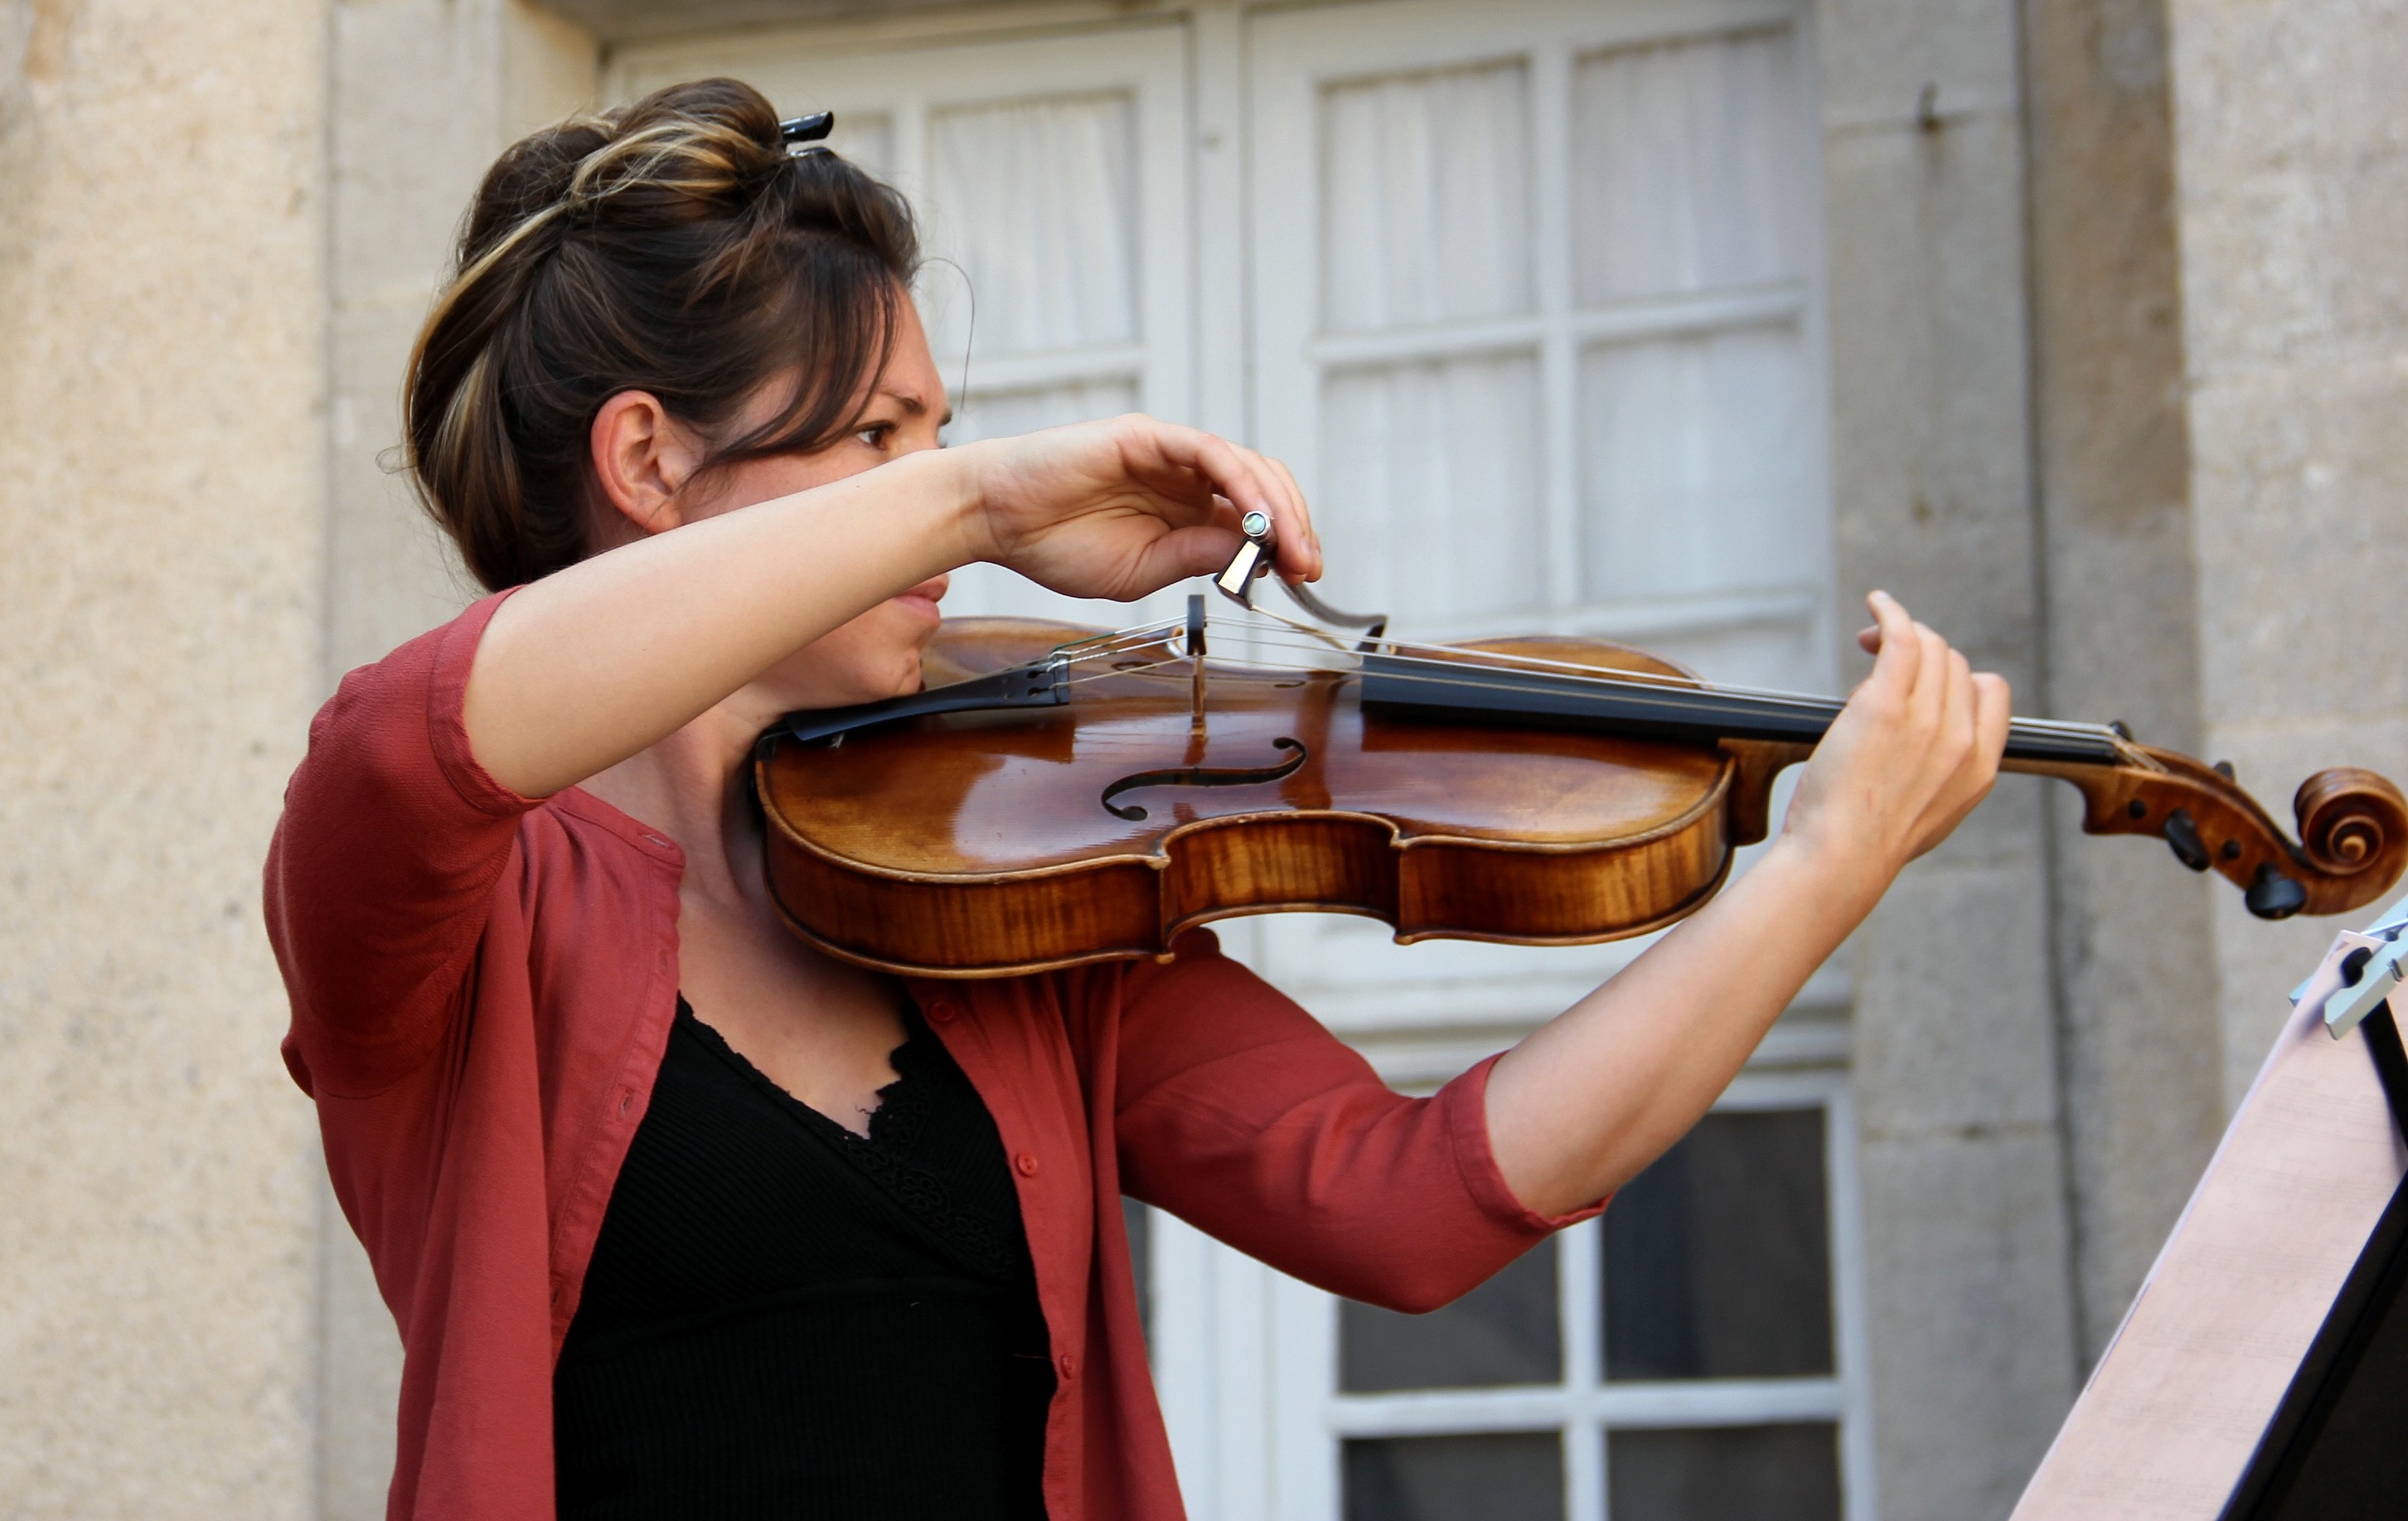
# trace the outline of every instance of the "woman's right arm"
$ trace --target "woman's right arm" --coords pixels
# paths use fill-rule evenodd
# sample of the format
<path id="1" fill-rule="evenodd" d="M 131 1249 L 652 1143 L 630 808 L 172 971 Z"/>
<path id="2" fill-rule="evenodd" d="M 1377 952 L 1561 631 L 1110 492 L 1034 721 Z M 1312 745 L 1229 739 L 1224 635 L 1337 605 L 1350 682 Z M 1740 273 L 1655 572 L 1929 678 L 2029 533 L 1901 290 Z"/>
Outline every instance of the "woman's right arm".
<path id="1" fill-rule="evenodd" d="M 459 715 L 470 665 L 486 623 L 509 598 L 490 598 L 349 675 L 312 722 L 307 753 L 290 782 L 264 874 L 265 926 L 292 1001 L 293 1024 L 284 1048 L 289 1068 L 308 1092 L 358 1095 L 375 1092 L 424 1062 L 449 1026 L 522 818 L 536 803 L 494 782 L 472 756 Z"/>
<path id="2" fill-rule="evenodd" d="M 592 776 L 672 733 L 784 657 L 880 602 L 936 575 L 976 561 L 996 561 L 1067 595 L 1133 599 L 1186 576 L 1215 570 L 1237 551 L 1236 514 L 1260 509 L 1280 524 L 1280 569 L 1297 577 L 1318 572 L 1318 552 L 1299 495 L 1277 465 L 1205 433 L 1135 416 L 909 455 L 860 475 L 693 523 L 588 559 L 523 589 L 497 611 L 475 657 L 464 718 L 477 760 L 508 789 L 539 797 Z"/>

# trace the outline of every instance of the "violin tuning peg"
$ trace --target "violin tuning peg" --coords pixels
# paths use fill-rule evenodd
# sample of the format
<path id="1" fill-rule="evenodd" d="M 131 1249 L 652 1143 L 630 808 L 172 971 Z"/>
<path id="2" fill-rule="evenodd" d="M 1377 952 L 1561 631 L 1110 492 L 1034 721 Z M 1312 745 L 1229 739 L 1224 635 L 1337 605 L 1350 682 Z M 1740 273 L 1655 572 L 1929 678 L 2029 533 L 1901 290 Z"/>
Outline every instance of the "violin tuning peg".
<path id="1" fill-rule="evenodd" d="M 2270 920 L 2285 919 L 2298 912 L 2307 902 L 2306 889 L 2299 882 L 2280 873 L 2272 861 L 2262 863 L 2253 882 L 2244 891 L 2244 904 L 2255 916 Z"/>
<path id="2" fill-rule="evenodd" d="M 2236 769 L 2232 762 L 2229 760 L 2217 760 L 2213 765 L 2213 769 L 2229 781 L 2237 781 Z"/>
<path id="3" fill-rule="evenodd" d="M 2184 866 L 2194 871 L 2205 871 L 2211 864 L 2210 854 L 2200 835 L 2194 820 L 2186 810 L 2178 808 L 2170 813 L 2163 827 L 2163 835 L 2172 852 Z"/>

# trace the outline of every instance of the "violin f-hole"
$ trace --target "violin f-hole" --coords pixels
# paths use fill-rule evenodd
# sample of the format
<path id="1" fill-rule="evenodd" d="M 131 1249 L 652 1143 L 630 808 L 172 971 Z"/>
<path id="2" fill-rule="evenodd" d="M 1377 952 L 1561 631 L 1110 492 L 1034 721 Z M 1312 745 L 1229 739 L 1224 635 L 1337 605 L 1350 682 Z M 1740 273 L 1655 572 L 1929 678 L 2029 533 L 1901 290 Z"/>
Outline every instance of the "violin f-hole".
<path id="1" fill-rule="evenodd" d="M 1146 787 L 1184 785 L 1209 787 L 1226 787 L 1280 781 L 1295 773 L 1309 759 L 1309 751 L 1301 741 L 1288 736 L 1272 739 L 1273 748 L 1291 753 L 1284 761 L 1264 768 L 1172 768 L 1133 773 L 1112 782 L 1101 792 L 1101 805 L 1114 816 L 1136 823 L 1148 817 L 1148 811 L 1140 805 L 1120 805 L 1114 800 L 1129 791 Z"/>

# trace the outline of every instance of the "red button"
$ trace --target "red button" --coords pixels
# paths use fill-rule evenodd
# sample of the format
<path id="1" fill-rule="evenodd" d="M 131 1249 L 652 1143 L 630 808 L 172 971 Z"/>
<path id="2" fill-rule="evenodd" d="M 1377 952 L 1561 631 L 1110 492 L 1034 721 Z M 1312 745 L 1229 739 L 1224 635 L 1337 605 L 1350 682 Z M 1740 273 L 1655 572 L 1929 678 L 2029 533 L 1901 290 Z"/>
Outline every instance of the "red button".
<path id="1" fill-rule="evenodd" d="M 938 999 L 931 1001 L 926 1011 L 927 1016 L 932 1022 L 939 1024 L 951 1024 L 955 1017 L 955 1010 L 949 1000 Z"/>
<path id="2" fill-rule="evenodd" d="M 1061 1375 L 1066 1380 L 1075 1377 L 1076 1360 L 1072 1355 L 1064 1352 L 1057 1360 Z"/>
<path id="3" fill-rule="evenodd" d="M 1014 1160 L 1016 1168 L 1023 1176 L 1035 1177 L 1039 1170 L 1039 1163 L 1034 1155 L 1025 1152 L 1018 1155 Z"/>

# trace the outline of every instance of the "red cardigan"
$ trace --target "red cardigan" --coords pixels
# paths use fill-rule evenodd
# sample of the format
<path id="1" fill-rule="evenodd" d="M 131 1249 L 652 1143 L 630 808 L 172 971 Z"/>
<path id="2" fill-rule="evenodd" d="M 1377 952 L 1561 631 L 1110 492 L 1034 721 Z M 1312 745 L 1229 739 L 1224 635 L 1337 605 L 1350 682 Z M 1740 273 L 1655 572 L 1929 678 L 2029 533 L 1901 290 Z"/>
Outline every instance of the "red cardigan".
<path id="1" fill-rule="evenodd" d="M 681 852 L 665 837 L 576 788 L 538 801 L 503 788 L 472 757 L 461 716 L 468 667 L 497 595 L 351 675 L 316 718 L 265 867 L 266 920 L 293 1004 L 283 1059 L 317 1106 L 335 1191 L 368 1254 L 406 1348 L 389 1517 L 524 1519 L 553 1514 L 551 1374 L 619 1168 L 646 1105 L 675 1010 Z M 1198 932 L 1169 966 L 1122 964 L 983 983 L 913 983 L 910 991 L 990 1108 L 1010 1157 L 1059 1375 L 1046 1438 L 1044 1493 L 1054 1521 L 1179 1517 L 1181 1505 L 1145 1358 L 1119 1203 L 1124 1193 L 1164 1208 L 1285 1271 L 1348 1297 L 1412 1311 L 1456 1298 L 1562 1224 L 1523 1209 L 1503 1183 L 1486 1143 L 1484 1064 L 1426 1100 L 1391 1094 L 1363 1060 Z"/>

